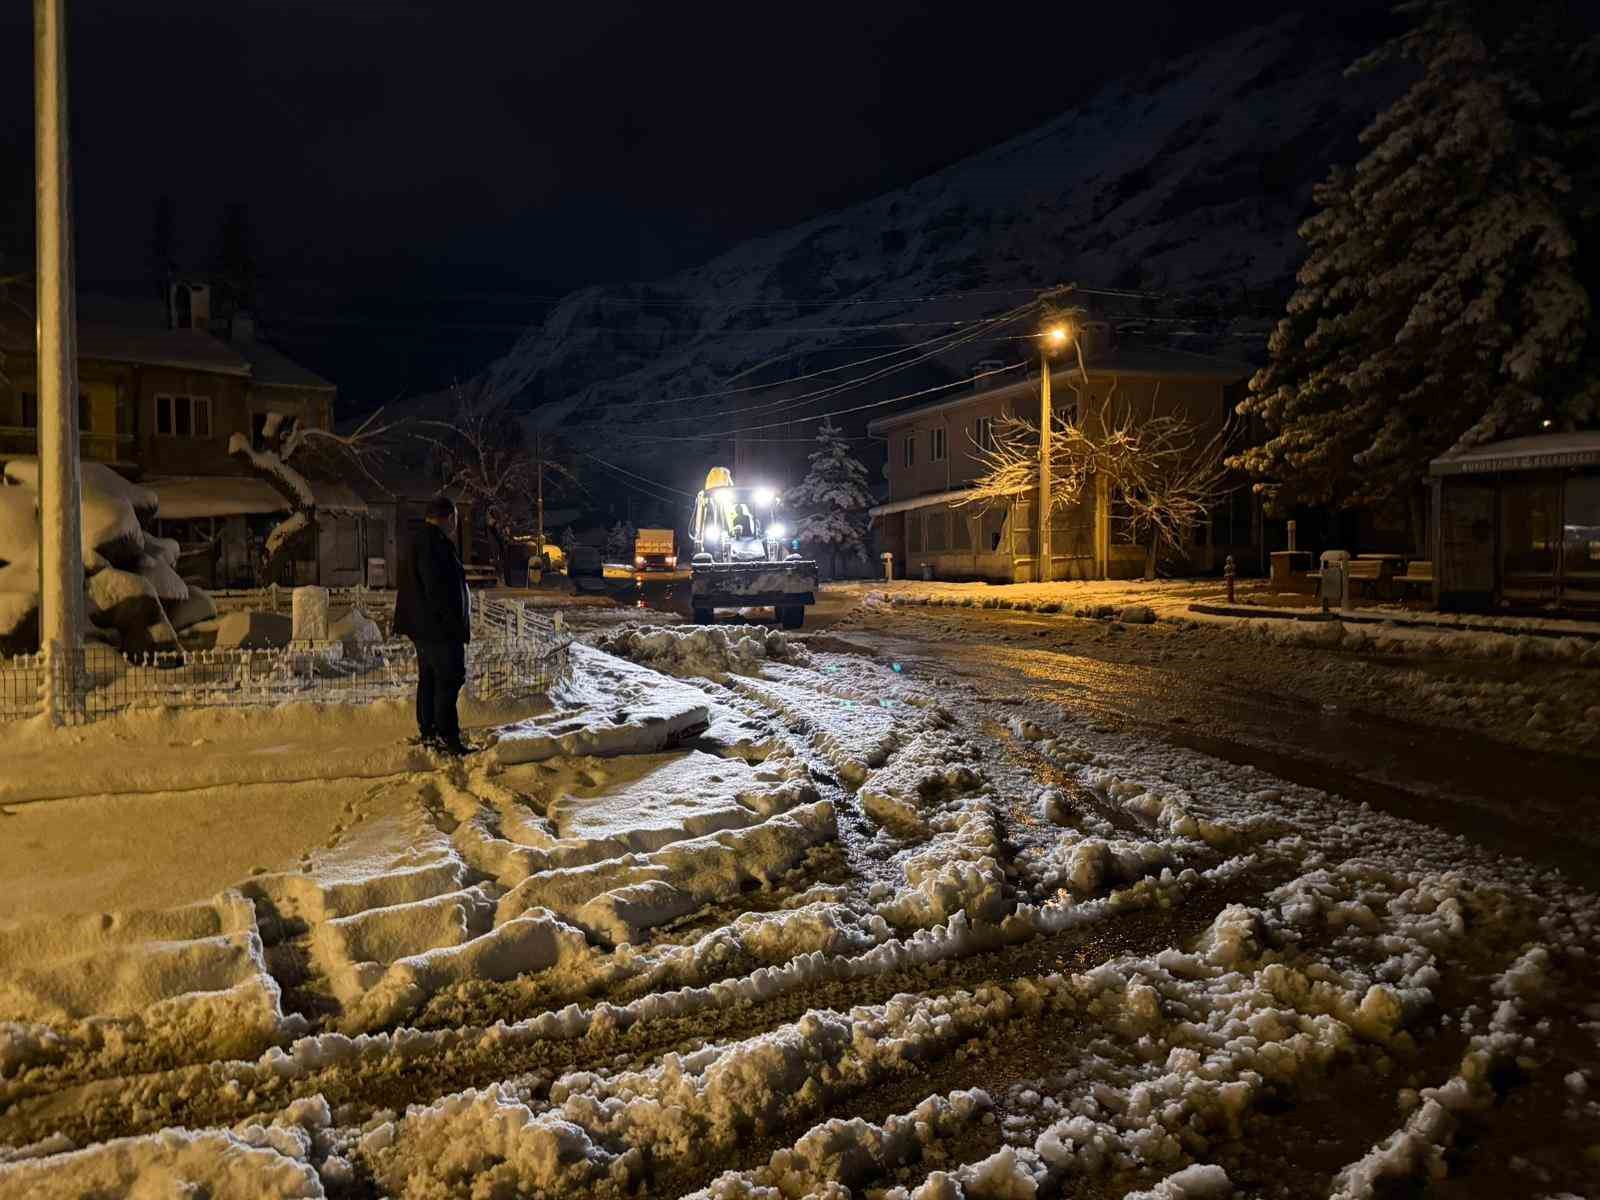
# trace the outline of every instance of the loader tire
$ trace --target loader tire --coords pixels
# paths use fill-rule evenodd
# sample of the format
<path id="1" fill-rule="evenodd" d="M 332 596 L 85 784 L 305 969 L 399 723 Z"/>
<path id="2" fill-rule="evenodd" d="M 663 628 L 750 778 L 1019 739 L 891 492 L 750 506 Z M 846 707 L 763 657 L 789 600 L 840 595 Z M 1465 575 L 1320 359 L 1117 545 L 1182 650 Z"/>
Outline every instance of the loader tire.
<path id="1" fill-rule="evenodd" d="M 780 607 L 777 614 L 782 628 L 791 630 L 801 628 L 804 622 L 805 610 L 804 606 L 797 605 Z"/>
<path id="2" fill-rule="evenodd" d="M 695 607 L 692 612 L 692 620 L 695 625 L 709 625 L 714 623 L 714 611 L 709 608 L 701 608 Z"/>

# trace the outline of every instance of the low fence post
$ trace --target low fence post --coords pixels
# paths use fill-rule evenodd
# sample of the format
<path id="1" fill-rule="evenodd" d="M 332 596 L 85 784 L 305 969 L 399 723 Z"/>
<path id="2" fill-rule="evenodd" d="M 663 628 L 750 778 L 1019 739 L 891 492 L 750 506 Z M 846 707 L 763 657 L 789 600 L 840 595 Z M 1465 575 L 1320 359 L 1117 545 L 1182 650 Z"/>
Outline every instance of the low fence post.
<path id="1" fill-rule="evenodd" d="M 56 640 L 51 640 L 42 648 L 41 697 L 42 709 L 52 725 L 58 727 L 79 722 L 84 712 L 83 680 L 84 666 L 84 650 L 80 647 L 74 649 L 66 647 Z"/>

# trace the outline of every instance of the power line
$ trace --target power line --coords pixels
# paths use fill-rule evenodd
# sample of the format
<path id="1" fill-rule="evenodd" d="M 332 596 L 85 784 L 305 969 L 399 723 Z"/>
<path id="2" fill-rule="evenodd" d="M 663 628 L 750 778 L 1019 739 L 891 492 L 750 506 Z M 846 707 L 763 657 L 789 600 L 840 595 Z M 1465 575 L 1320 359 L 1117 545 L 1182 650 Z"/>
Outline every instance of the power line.
<path id="1" fill-rule="evenodd" d="M 441 328 L 523 333 L 531 327 L 531 322 L 515 325 L 491 322 L 442 321 L 424 317 L 413 320 L 385 320 L 373 318 L 344 317 L 292 316 L 285 318 L 275 318 L 273 324 L 288 326 L 316 326 L 408 330 L 424 325 Z M 737 333 L 743 335 L 810 334 L 856 331 L 963 326 L 972 324 L 982 318 L 957 318 L 941 320 L 883 322 L 806 327 L 802 326 L 765 326 L 736 330 L 704 325 L 690 327 L 674 332 Z M 611 332 L 639 332 L 639 325 L 620 326 L 585 322 L 571 322 L 564 327 Z"/>
<path id="2" fill-rule="evenodd" d="M 702 441 L 717 440 L 721 436 L 743 437 L 746 433 L 772 429 L 781 429 L 799 423 L 821 420 L 881 407 L 972 384 L 979 380 L 1021 369 L 1031 364 L 1020 362 L 969 377 L 952 381 L 880 401 L 872 402 L 845 409 L 799 417 L 762 426 L 754 426 L 730 431 L 725 435 L 648 435 L 648 441 Z"/>
<path id="3" fill-rule="evenodd" d="M 584 451 L 585 455 L 605 467 L 667 491 L 676 493 L 686 497 L 692 495 L 692 493 L 658 482 L 609 462 L 590 452 Z"/>
<path id="4" fill-rule="evenodd" d="M 742 417 L 765 411 L 781 411 L 816 403 L 898 371 L 906 369 L 942 355 L 977 338 L 977 331 L 968 333 L 964 331 L 929 341 L 941 341 L 947 343 L 935 350 L 854 379 L 835 384 L 798 397 L 787 397 L 765 404 L 738 410 L 736 415 Z M 1018 319 L 1035 307 L 1034 302 L 988 320 L 986 327 L 992 329 Z M 693 415 L 642 422 L 646 425 L 672 424 L 698 418 Z"/>
<path id="5" fill-rule="evenodd" d="M 656 405 L 684 403 L 776 388 L 879 361 L 915 351 L 919 348 L 954 338 L 956 333 L 945 333 L 918 342 L 902 343 L 886 354 L 876 355 L 766 384 L 753 384 L 688 395 L 622 402 L 617 406 L 633 409 Z M 796 353 L 816 353 L 816 350 L 801 350 Z"/>
<path id="6" fill-rule="evenodd" d="M 916 304 L 958 299 L 971 296 L 1012 295 L 1036 293 L 1041 289 L 1032 285 L 1007 288 L 969 289 L 913 296 L 860 297 L 806 300 L 755 300 L 735 302 L 733 308 L 823 308 L 884 304 Z M 458 293 L 431 293 L 432 298 L 440 300 L 553 304 L 566 302 L 580 296 L 581 292 L 553 295 L 513 292 L 462 292 Z M 646 307 L 710 307 L 705 301 L 685 298 L 603 295 L 584 298 L 584 303 L 626 305 Z M 278 288 L 301 281 L 277 279 L 273 281 Z"/>
<path id="7" fill-rule="evenodd" d="M 602 460 L 596 459 L 603 466 L 622 475 L 615 482 L 661 503 L 676 505 L 684 502 L 676 497 L 664 495 L 653 487 L 643 486 L 634 480 L 644 478 L 636 476 L 632 478 L 624 477 L 630 474 Z M 659 487 L 665 485 L 655 485 Z"/>

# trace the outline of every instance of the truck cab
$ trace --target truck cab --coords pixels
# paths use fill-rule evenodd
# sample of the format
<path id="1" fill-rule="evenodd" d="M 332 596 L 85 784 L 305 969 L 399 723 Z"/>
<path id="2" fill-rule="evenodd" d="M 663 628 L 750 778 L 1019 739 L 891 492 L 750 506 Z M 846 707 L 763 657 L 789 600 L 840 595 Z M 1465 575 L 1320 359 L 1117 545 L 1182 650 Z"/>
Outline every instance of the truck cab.
<path id="1" fill-rule="evenodd" d="M 678 567 L 675 530 L 658 528 L 642 528 L 637 530 L 634 554 L 634 569 L 637 574 L 658 573 L 675 573 Z"/>

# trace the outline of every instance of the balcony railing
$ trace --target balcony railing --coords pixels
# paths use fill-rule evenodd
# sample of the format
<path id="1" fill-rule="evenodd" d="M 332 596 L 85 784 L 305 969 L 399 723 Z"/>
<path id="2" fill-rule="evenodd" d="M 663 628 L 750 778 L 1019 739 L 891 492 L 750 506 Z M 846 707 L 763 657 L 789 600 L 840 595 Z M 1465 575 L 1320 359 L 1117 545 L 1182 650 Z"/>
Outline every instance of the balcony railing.
<path id="1" fill-rule="evenodd" d="M 113 434 L 93 432 L 80 432 L 80 451 L 83 458 L 90 461 L 107 462 L 122 461 L 136 440 L 132 434 Z M 23 454 L 32 455 L 37 453 L 37 429 L 24 426 L 12 426 L 0 425 L 0 454 Z"/>

